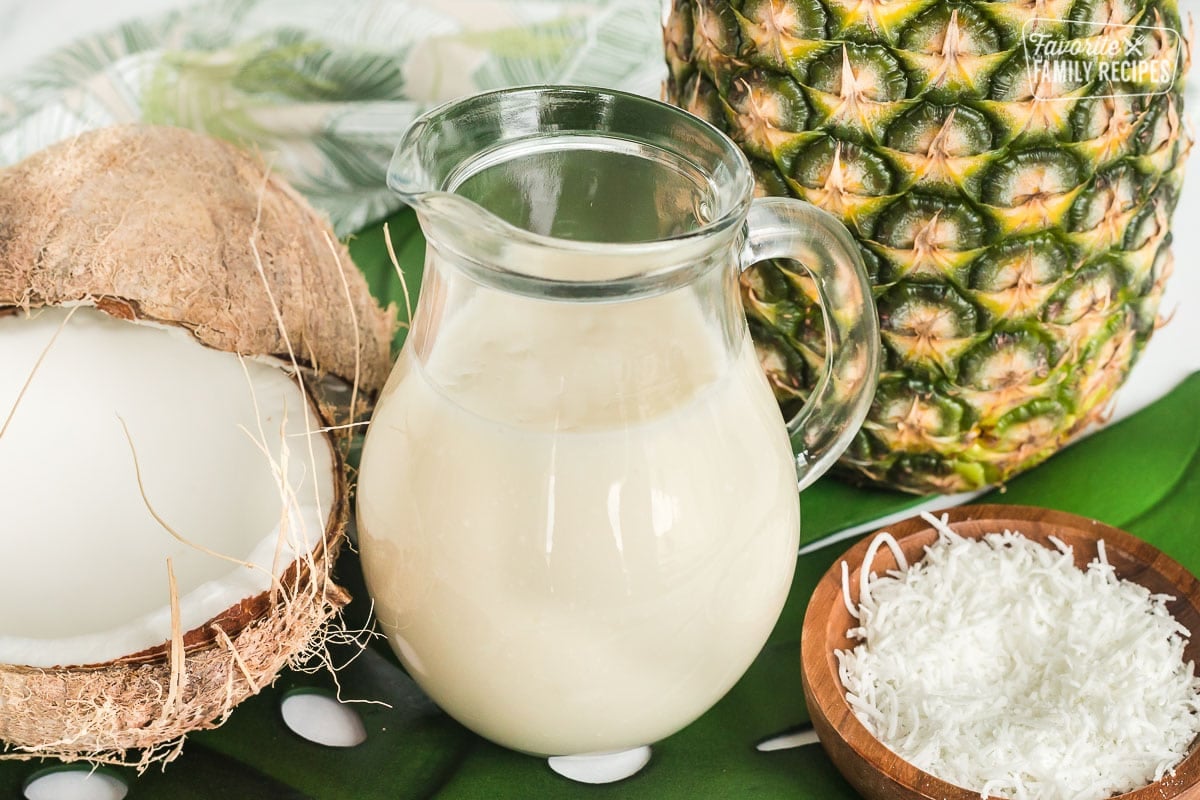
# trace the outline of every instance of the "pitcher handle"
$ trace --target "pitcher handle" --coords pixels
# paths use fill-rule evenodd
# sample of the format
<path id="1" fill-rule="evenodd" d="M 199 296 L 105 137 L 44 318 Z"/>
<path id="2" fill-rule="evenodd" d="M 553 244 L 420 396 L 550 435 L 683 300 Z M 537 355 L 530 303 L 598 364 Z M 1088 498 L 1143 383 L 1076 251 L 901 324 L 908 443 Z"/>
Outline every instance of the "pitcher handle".
<path id="1" fill-rule="evenodd" d="M 780 258 L 798 261 L 813 279 L 825 322 L 826 349 L 823 371 L 807 402 L 787 424 L 796 458 L 799 489 L 803 489 L 823 474 L 850 444 L 865 419 L 873 399 L 880 363 L 880 340 L 878 316 L 863 261 L 848 231 L 835 217 L 807 203 L 789 198 L 772 197 L 753 200 L 747 222 L 748 234 L 740 265 L 743 270 L 763 260 Z"/>

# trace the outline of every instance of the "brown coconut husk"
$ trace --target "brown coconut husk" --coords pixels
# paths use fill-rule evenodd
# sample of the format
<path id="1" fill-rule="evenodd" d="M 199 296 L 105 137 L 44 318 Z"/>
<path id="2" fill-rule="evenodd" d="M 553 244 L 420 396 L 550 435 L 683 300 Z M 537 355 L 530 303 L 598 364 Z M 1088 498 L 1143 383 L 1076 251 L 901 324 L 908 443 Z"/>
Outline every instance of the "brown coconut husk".
<path id="1" fill-rule="evenodd" d="M 301 364 L 348 381 L 355 379 L 367 393 L 380 389 L 388 374 L 394 315 L 381 313 L 361 275 L 351 268 L 350 256 L 342 244 L 330 249 L 330 226 L 299 194 L 252 155 L 222 141 L 179 128 L 128 124 L 89 132 L 46 149 L 0 173 L 0 307 L 27 308 L 86 302 L 120 318 L 149 320 L 186 327 L 203 344 L 223 351 L 288 358 L 290 349 Z M 347 278 L 354 315 L 347 314 Z M 276 308 L 282 316 L 283 331 L 276 322 Z"/>
<path id="2" fill-rule="evenodd" d="M 389 370 L 394 314 L 379 307 L 327 224 L 300 196 L 256 159 L 228 144 L 183 129 L 135 125 L 94 131 L 47 149 L 0 173 L 0 314 L 58 305 L 89 304 L 122 319 L 179 325 L 208 347 L 248 356 L 273 355 L 292 365 L 310 401 L 313 427 L 326 429 L 334 462 L 335 496 L 321 545 L 286 569 L 270 591 L 246 599 L 193 631 L 178 630 L 160 646 L 104 664 L 36 668 L 0 664 L 0 758 L 53 758 L 145 767 L 177 757 L 187 732 L 219 726 L 238 703 L 272 683 L 284 665 L 299 667 L 322 652 L 329 624 L 349 598 L 329 577 L 348 518 L 348 490 L 338 433 L 326 425 L 331 411 L 313 399 L 314 378 L 335 377 L 373 394 L 382 386 Z M 171 594 L 176 619 L 178 597 Z"/>
<path id="3" fill-rule="evenodd" d="M 4 696 L 0 735 L 13 749 L 2 758 L 52 757 L 63 760 L 145 767 L 177 757 L 189 732 L 219 727 L 238 704 L 271 684 L 285 666 L 301 667 L 319 654 L 326 625 L 350 598 L 327 577 L 333 554 L 328 549 L 284 592 L 274 593 L 266 610 L 250 615 L 246 624 L 215 620 L 201 631 L 208 642 L 188 647 L 179 642 L 165 644 L 156 655 L 148 652 L 107 664 L 79 667 L 34 668 L 0 664 L 0 696 Z"/>

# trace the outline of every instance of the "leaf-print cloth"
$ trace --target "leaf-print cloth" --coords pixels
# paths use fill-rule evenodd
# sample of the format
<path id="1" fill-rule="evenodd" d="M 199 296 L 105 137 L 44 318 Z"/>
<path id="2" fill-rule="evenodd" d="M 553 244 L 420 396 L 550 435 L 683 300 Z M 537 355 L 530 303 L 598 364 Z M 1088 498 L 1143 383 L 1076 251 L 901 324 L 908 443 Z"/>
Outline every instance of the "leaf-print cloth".
<path id="1" fill-rule="evenodd" d="M 601 86 L 657 96 L 663 75 L 659 0 L 339 0 L 221 0 L 126 23 L 58 50 L 0 86 L 0 164 L 12 163 L 39 149 L 92 128 L 138 120 L 198 129 L 256 148 L 308 198 L 327 213 L 340 236 L 352 233 L 396 208 L 398 201 L 384 186 L 385 165 L 404 130 L 419 113 L 441 102 L 488 89 L 542 83 L 569 83 Z"/>

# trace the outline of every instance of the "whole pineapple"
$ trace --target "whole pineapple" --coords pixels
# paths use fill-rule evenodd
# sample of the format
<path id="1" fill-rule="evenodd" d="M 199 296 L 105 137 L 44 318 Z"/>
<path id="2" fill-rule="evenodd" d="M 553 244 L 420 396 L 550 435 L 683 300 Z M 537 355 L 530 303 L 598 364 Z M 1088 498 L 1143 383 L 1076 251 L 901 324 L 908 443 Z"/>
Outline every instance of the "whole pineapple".
<path id="1" fill-rule="evenodd" d="M 996 484 L 1048 457 L 1072 436 L 1104 415 L 1112 396 L 1158 323 L 1158 304 L 1171 267 L 1169 218 L 1178 196 L 1189 139 L 1183 132 L 1180 81 L 1189 59 L 1174 0 L 675 0 L 664 26 L 670 99 L 728 132 L 748 154 L 763 194 L 795 194 L 839 216 L 855 235 L 874 284 L 886 356 L 877 395 L 862 431 L 840 466 L 859 480 L 923 493 L 961 491 Z M 763 263 L 743 278 L 744 299 L 759 353 L 786 412 L 806 397 L 823 362 L 824 332 L 809 281 L 785 265 Z"/>

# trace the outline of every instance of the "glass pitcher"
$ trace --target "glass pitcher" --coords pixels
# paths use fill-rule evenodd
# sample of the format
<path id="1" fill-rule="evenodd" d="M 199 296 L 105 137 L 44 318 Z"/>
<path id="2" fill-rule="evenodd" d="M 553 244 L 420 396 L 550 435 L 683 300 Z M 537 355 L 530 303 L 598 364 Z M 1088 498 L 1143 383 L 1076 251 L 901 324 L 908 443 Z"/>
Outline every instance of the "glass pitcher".
<path id="1" fill-rule="evenodd" d="M 443 106 L 417 121 L 398 146 L 388 184 L 415 208 L 428 243 L 424 279 L 412 328 L 376 409 L 365 440 L 358 490 L 358 522 L 363 566 L 380 624 L 407 670 L 438 704 L 470 729 L 509 748 L 541 755 L 587 754 L 650 744 L 687 725 L 721 698 L 756 657 L 780 613 L 793 576 L 799 536 L 798 489 L 825 470 L 852 438 L 871 401 L 878 364 L 878 325 L 862 262 L 846 231 L 830 216 L 791 198 L 754 199 L 747 159 L 724 134 L 678 109 L 634 95 L 584 88 L 544 87 L 492 92 Z M 796 418 L 786 424 L 755 354 L 739 296 L 739 272 L 761 259 L 796 258 L 809 270 L 824 307 L 829 343 L 825 376 Z"/>

